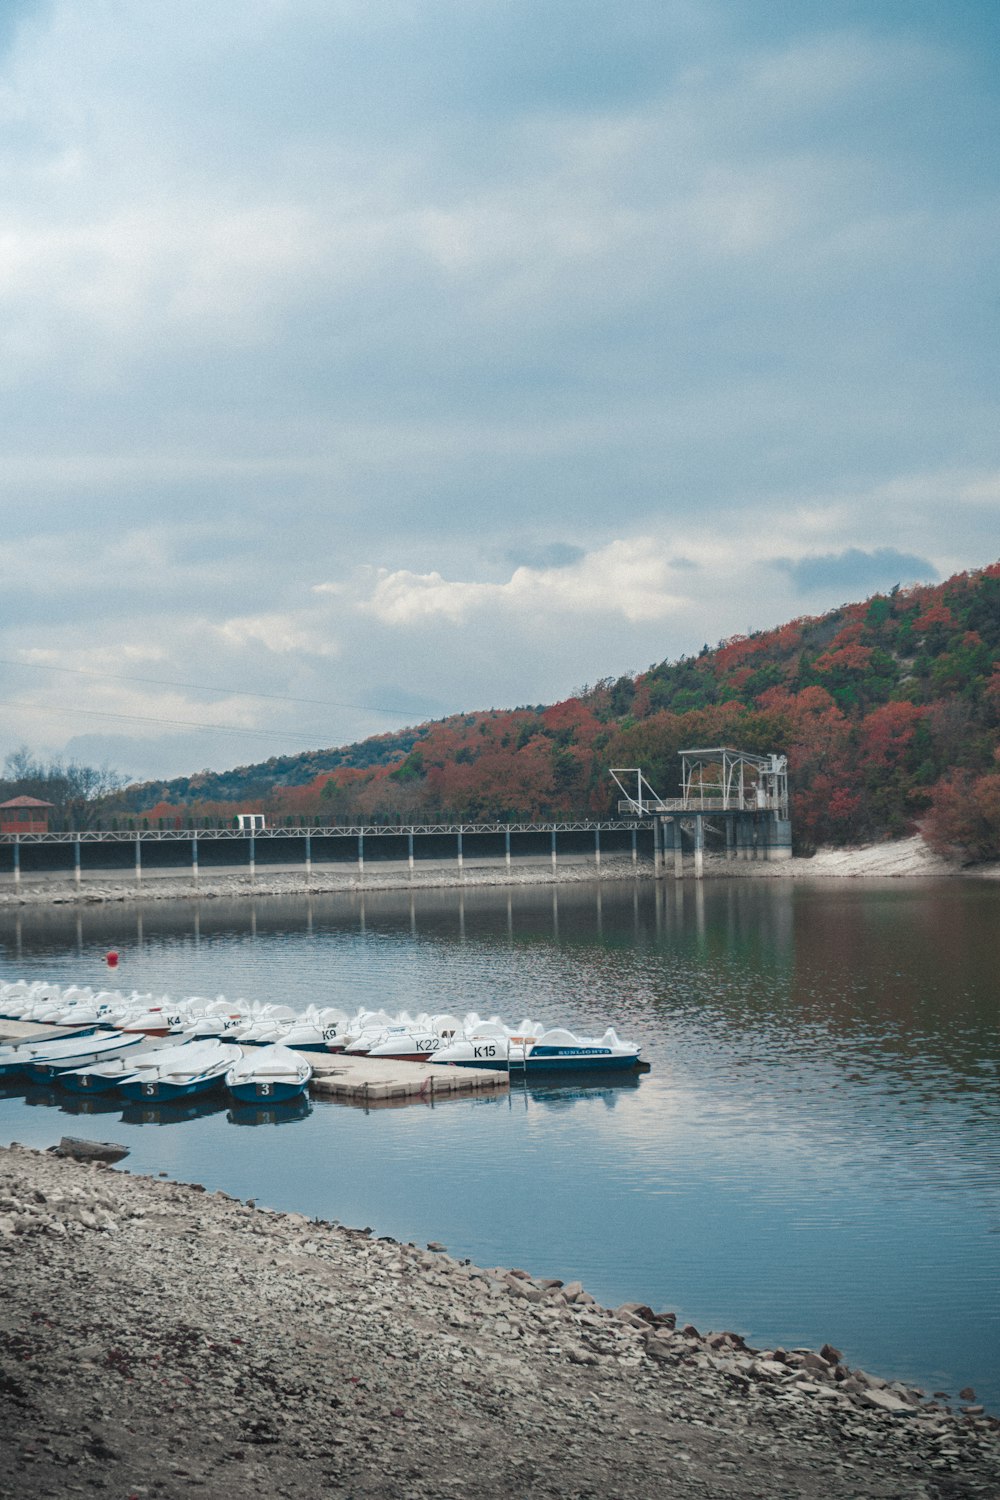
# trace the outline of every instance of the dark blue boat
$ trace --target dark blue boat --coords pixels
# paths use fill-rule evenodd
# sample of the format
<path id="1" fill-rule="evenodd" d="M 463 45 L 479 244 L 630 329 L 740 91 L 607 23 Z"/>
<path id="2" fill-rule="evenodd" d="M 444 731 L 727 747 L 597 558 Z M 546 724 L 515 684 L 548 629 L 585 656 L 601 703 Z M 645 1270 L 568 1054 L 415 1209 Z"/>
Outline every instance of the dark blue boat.
<path id="1" fill-rule="evenodd" d="M 154 1060 L 155 1054 L 151 1055 L 147 1065 L 118 1084 L 119 1092 L 128 1100 L 145 1103 L 170 1103 L 208 1092 L 222 1084 L 226 1071 L 242 1056 L 239 1046 L 213 1041 L 193 1042 L 172 1050 L 169 1060 Z"/>

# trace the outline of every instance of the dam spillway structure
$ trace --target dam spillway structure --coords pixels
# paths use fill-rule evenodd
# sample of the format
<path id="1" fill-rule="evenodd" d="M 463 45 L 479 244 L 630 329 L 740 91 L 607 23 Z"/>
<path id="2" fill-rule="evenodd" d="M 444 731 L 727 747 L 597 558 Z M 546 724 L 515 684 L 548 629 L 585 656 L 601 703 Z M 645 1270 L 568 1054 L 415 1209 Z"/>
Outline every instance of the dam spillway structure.
<path id="1" fill-rule="evenodd" d="M 685 849 L 692 850 L 694 878 L 703 877 L 706 842 L 710 839 L 729 860 L 783 860 L 791 857 L 791 828 L 788 793 L 787 757 L 781 754 L 760 755 L 727 747 L 703 747 L 678 751 L 681 760 L 680 797 L 662 797 L 653 790 L 640 767 L 614 768 L 609 772 L 622 793 L 618 812 L 641 818 L 653 817 L 655 832 L 655 864 L 658 874 L 669 870 L 680 879 L 686 874 Z"/>

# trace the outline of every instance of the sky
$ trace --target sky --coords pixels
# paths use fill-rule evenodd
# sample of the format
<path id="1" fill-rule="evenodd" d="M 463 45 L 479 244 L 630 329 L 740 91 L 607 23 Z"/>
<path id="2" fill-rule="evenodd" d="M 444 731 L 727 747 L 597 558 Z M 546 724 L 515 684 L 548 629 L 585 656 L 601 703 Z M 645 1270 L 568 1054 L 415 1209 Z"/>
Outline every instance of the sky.
<path id="1" fill-rule="evenodd" d="M 451 713 L 559 701 L 585 685 L 901 584 L 936 580 L 1000 557 L 998 410 L 1000 187 L 1000 7 L 987 0 L 467 0 L 170 0 L 5 0 L 0 19 L 0 758 L 15 750 L 112 768 L 134 779 L 192 774 L 345 743 Z"/>

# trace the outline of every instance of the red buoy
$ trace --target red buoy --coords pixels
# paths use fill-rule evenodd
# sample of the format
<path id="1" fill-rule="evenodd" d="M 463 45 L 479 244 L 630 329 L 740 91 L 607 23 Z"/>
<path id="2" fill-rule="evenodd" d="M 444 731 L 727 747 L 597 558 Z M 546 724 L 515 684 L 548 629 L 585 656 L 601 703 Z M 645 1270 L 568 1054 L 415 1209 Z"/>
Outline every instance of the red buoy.
<path id="1" fill-rule="evenodd" d="M 106 953 L 106 962 L 108 966 L 112 968 L 117 966 L 119 961 L 119 953 L 113 949 Z"/>

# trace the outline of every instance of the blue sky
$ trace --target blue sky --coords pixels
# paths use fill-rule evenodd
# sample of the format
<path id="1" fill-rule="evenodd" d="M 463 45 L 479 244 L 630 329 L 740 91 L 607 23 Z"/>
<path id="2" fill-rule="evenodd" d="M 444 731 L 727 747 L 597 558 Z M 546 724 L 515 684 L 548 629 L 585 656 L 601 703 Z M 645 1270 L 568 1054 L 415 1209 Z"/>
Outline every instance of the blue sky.
<path id="1" fill-rule="evenodd" d="M 555 700 L 588 683 L 901 583 L 936 579 L 1000 556 L 997 420 L 1000 9 L 989 3 L 765 3 L 440 0 L 245 0 L 173 0 L 170 6 L 25 0 L 0 14 L 0 492 L 5 532 L 0 619 L 0 755 L 15 747 L 112 765 L 135 777 L 179 774 L 347 741 L 453 711 Z"/>

